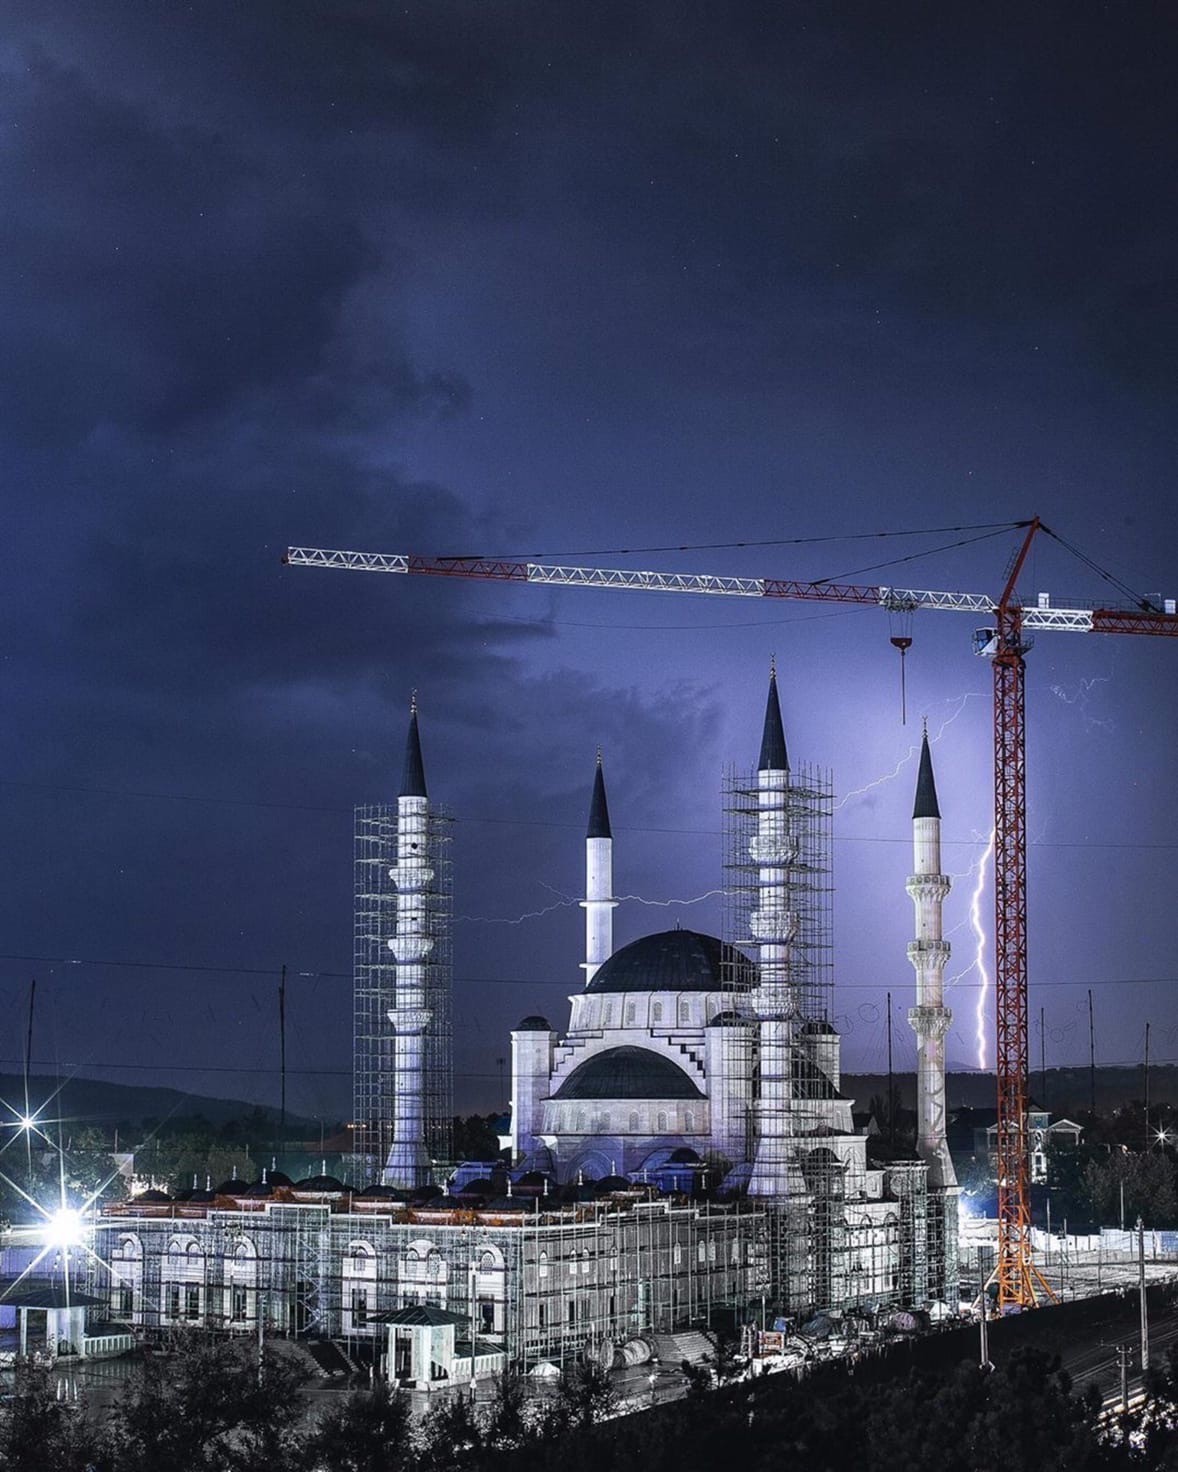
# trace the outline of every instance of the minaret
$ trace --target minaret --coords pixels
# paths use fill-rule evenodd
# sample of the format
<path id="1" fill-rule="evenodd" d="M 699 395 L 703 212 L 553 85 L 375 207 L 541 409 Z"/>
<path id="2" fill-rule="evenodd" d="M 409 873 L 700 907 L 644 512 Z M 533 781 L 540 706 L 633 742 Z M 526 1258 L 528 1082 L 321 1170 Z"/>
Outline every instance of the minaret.
<path id="1" fill-rule="evenodd" d="M 953 1014 L 944 1004 L 943 977 L 951 945 L 943 939 L 942 908 L 952 882 L 941 870 L 941 821 L 926 726 L 923 736 L 913 815 L 914 871 L 905 885 L 915 907 L 916 938 L 906 950 L 916 973 L 916 1006 L 909 1011 L 909 1021 L 917 1036 L 918 1058 L 917 1087 L 918 1125 L 917 1150 L 929 1168 L 929 1185 L 936 1188 L 957 1186 L 946 1137 L 945 1039 Z"/>
<path id="2" fill-rule="evenodd" d="M 435 943 L 429 899 L 434 873 L 430 848 L 430 810 L 421 752 L 415 693 L 412 701 L 404 767 L 398 801 L 397 866 L 389 872 L 397 890 L 396 935 L 388 943 L 396 962 L 395 1006 L 388 1013 L 395 1034 L 393 1141 L 383 1176 L 384 1184 L 408 1189 L 430 1183 L 430 1160 L 425 1141 L 424 1096 L 425 1032 L 432 1016 L 425 1004 L 427 964 Z"/>
<path id="3" fill-rule="evenodd" d="M 800 1201 L 806 1192 L 792 1139 L 792 1064 L 798 1021 L 797 995 L 792 979 L 791 952 L 798 916 L 790 908 L 790 871 L 799 853 L 789 814 L 790 776 L 774 663 L 771 667 L 768 696 L 756 780 L 756 834 L 750 841 L 749 856 L 757 866 L 757 901 L 750 917 L 750 933 L 757 944 L 759 982 L 750 999 L 759 1023 L 760 1090 L 756 1108 L 756 1145 L 748 1195 L 781 1205 Z"/>
<path id="4" fill-rule="evenodd" d="M 586 958 L 582 966 L 587 987 L 598 969 L 612 954 L 612 911 L 618 902 L 612 897 L 612 838 L 603 773 L 600 747 L 597 753 L 596 768 L 586 836 L 586 898 L 580 904 L 585 911 L 586 929 Z"/>

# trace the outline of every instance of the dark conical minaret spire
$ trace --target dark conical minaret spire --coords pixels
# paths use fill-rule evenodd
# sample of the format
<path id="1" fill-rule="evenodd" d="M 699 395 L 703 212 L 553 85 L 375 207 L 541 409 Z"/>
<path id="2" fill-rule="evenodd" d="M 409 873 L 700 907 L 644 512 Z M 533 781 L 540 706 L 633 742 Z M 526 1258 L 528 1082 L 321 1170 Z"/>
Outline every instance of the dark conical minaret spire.
<path id="1" fill-rule="evenodd" d="M 401 784 L 399 793 L 399 797 L 428 797 L 423 764 L 418 724 L 416 692 L 414 692 L 411 702 L 410 719 Z"/>
<path id="2" fill-rule="evenodd" d="M 762 739 L 757 771 L 789 771 L 787 751 L 778 695 L 775 658 L 771 663 L 769 687 Z"/>
<path id="3" fill-rule="evenodd" d="M 596 767 L 586 837 L 589 839 L 602 838 L 612 839 L 612 836 L 603 774 L 602 755 L 599 747 L 597 754 Z"/>
<path id="4" fill-rule="evenodd" d="M 913 815 L 913 819 L 926 818 L 940 818 L 940 815 L 926 724 L 923 735 Z"/>

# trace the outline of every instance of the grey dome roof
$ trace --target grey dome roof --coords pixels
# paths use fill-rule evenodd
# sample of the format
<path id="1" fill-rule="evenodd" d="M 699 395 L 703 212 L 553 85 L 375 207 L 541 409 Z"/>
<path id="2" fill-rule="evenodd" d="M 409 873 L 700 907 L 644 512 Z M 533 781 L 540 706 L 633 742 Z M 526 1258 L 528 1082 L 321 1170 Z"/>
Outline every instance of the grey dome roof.
<path id="1" fill-rule="evenodd" d="M 636 991 L 716 991 L 734 985 L 746 990 L 754 981 L 754 965 L 742 952 L 712 936 L 688 930 L 677 929 L 642 937 L 614 953 L 595 973 L 587 989 L 591 993 L 610 993 Z"/>
<path id="2" fill-rule="evenodd" d="M 547 1019 L 539 1015 L 533 1014 L 523 1018 L 516 1026 L 516 1031 L 552 1031 Z"/>
<path id="3" fill-rule="evenodd" d="M 740 1014 L 734 1010 L 728 1009 L 715 1014 L 707 1024 L 709 1028 L 741 1026 L 755 1027 L 758 1023 L 755 1017 Z"/>
<path id="4" fill-rule="evenodd" d="M 670 1099 L 700 1099 L 704 1096 L 687 1074 L 668 1059 L 645 1049 L 627 1046 L 609 1049 L 594 1055 L 576 1068 L 553 1097 L 560 1100 Z"/>

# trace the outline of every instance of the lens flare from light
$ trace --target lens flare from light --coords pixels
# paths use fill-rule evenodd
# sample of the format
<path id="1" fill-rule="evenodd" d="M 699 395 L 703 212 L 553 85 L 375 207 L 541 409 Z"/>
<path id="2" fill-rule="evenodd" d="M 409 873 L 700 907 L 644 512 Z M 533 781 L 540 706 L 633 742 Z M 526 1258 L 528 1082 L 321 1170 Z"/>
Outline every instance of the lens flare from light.
<path id="1" fill-rule="evenodd" d="M 80 1244 L 83 1237 L 83 1229 L 82 1218 L 77 1210 L 64 1207 L 53 1212 L 45 1223 L 44 1238 L 46 1246 L 64 1248 Z"/>
<path id="2" fill-rule="evenodd" d="M 992 828 L 987 843 L 978 865 L 977 877 L 969 911 L 970 925 L 975 937 L 976 947 L 974 964 L 979 976 L 979 991 L 976 1014 L 977 1065 L 980 1070 L 986 1070 L 986 1011 L 990 985 L 990 980 L 985 961 L 985 950 L 986 938 L 981 919 L 981 900 L 984 892 L 987 867 L 993 853 L 996 832 Z"/>

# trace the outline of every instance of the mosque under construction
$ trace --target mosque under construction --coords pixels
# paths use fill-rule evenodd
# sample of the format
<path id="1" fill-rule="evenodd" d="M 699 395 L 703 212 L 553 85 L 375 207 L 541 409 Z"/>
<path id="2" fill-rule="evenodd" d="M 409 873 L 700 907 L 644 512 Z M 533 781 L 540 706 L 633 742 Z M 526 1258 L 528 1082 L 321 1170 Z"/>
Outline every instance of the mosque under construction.
<path id="1" fill-rule="evenodd" d="M 957 1302 L 957 1187 L 946 1141 L 943 903 L 951 883 L 941 868 L 941 819 L 927 734 L 922 742 L 913 817 L 913 865 L 906 887 L 915 908 L 915 1004 L 909 1013 L 919 1052 L 917 1148 L 905 1152 L 857 1129 L 840 1081 L 840 1038 L 832 1024 L 831 781 L 822 771 L 790 762 L 773 671 L 755 769 L 724 776 L 723 937 L 675 929 L 613 949 L 613 840 L 602 759 L 594 771 L 586 845 L 584 978 L 563 1031 L 535 1012 L 513 1030 L 510 1160 L 455 1168 L 450 1159 L 450 819 L 429 797 L 415 706 L 397 803 L 357 809 L 354 1004 L 354 1142 L 356 1187 L 326 1176 L 293 1183 L 278 1175 L 172 1199 L 153 1192 L 107 1209 L 99 1224 L 90 1292 L 108 1299 L 111 1317 L 146 1332 L 196 1325 L 241 1333 L 275 1332 L 374 1347 L 397 1379 L 424 1385 L 461 1381 L 501 1367 L 562 1363 L 605 1345 L 718 1321 L 805 1320 L 817 1311 L 868 1318 L 895 1307 Z"/>

